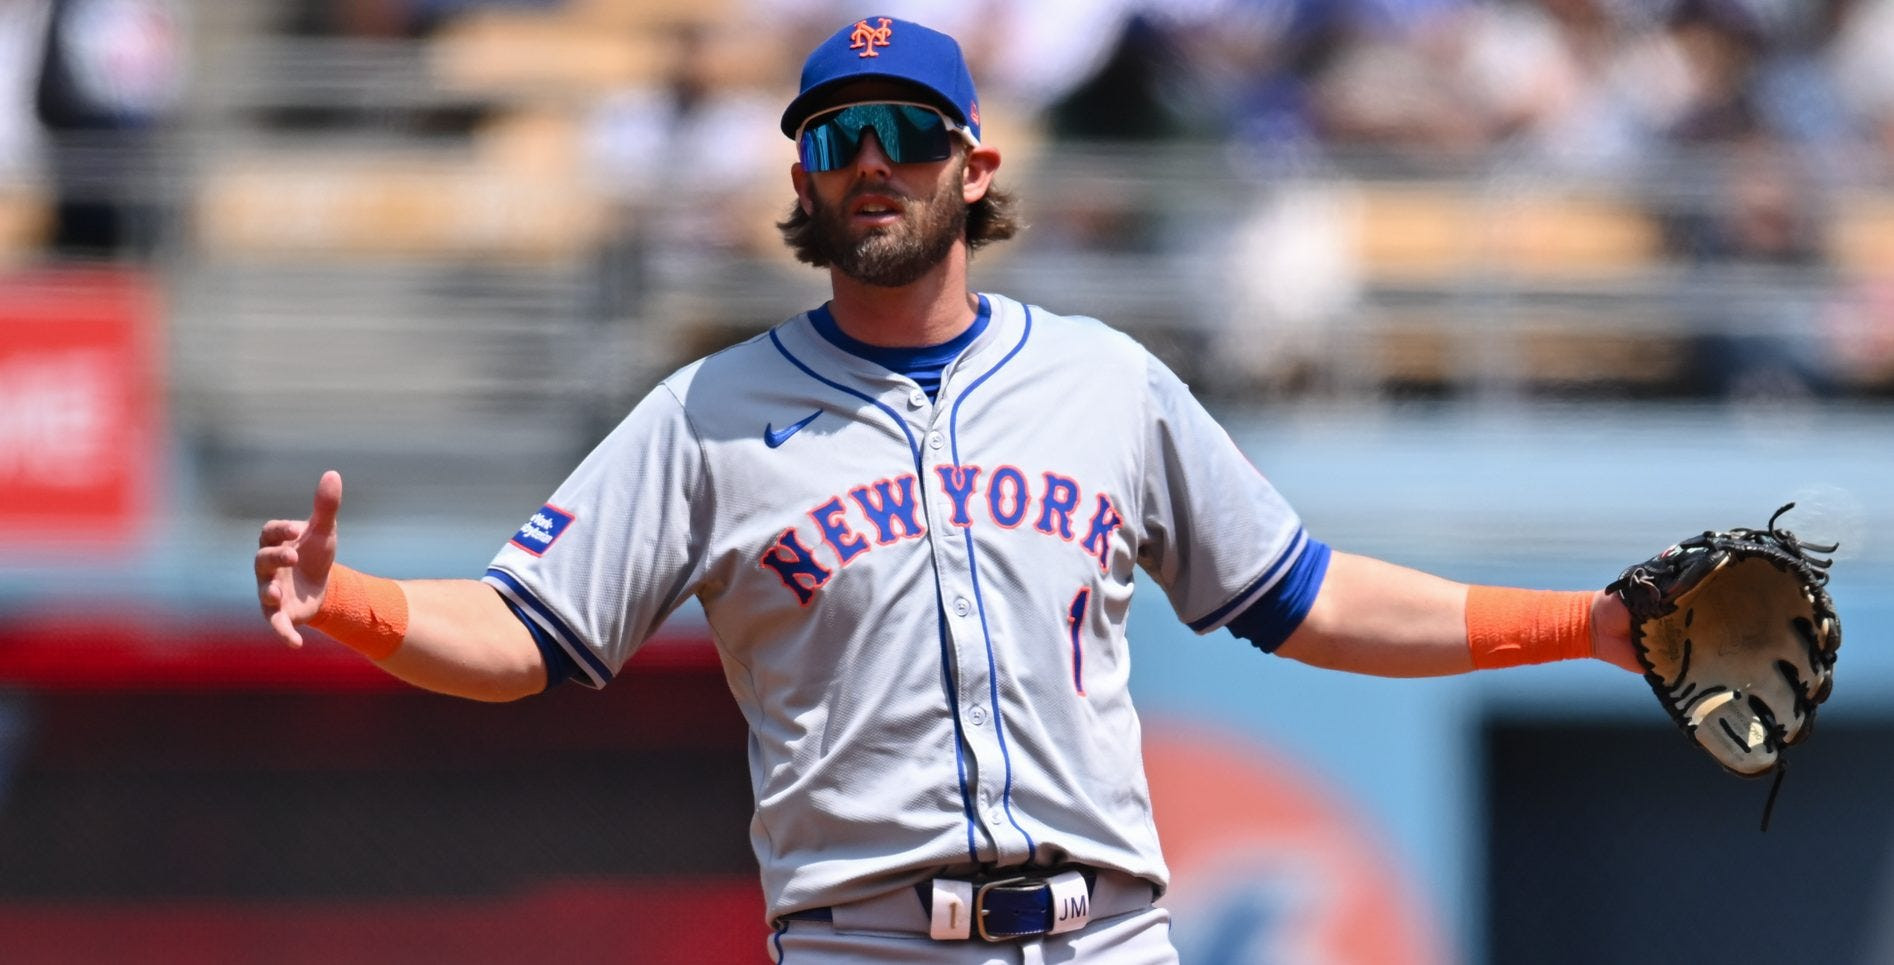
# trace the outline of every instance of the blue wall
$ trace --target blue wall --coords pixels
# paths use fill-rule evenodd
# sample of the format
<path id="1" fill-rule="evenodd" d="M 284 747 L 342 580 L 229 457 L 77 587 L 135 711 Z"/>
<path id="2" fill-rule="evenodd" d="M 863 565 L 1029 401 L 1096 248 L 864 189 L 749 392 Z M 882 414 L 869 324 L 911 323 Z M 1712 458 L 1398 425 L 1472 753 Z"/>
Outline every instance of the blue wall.
<path id="1" fill-rule="evenodd" d="M 1343 550 L 1373 555 L 1461 580 L 1545 588 L 1592 588 L 1610 581 L 1623 568 L 1701 529 L 1761 525 L 1782 502 L 1801 501 L 1784 523 L 1806 538 L 1843 542 L 1831 587 L 1846 630 L 1836 689 L 1823 720 L 1894 715 L 1894 655 L 1882 643 L 1894 629 L 1894 438 L 1878 413 L 1811 409 L 1535 409 L 1374 413 L 1231 417 L 1232 436 L 1299 509 L 1312 533 Z M 1333 782 L 1379 824 L 1465 960 L 1479 960 L 1481 935 L 1479 727 L 1492 714 L 1651 722 L 1656 739 L 1683 741 L 1640 678 L 1601 663 L 1559 664 L 1437 680 L 1383 680 L 1322 671 L 1260 653 L 1224 632 L 1200 639 L 1180 626 L 1160 593 L 1146 586 L 1133 610 L 1134 688 L 1152 726 L 1171 716 L 1211 721 L 1266 740 Z M 1732 778 L 1732 794 L 1705 805 L 1759 812 L 1762 792 Z M 1890 757 L 1861 767 L 1894 767 Z"/>

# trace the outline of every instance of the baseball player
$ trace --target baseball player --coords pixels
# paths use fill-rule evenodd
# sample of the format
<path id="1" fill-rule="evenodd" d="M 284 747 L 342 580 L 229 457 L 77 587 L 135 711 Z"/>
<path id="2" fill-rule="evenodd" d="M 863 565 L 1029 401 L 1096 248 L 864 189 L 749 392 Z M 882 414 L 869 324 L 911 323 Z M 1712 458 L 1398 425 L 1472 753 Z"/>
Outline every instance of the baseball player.
<path id="1" fill-rule="evenodd" d="M 481 580 L 388 581 L 335 564 L 341 477 L 323 475 L 308 519 L 265 523 L 255 565 L 262 611 L 283 641 L 299 646 L 302 625 L 322 630 L 417 686 L 488 701 L 521 698 L 567 681 L 605 687 L 669 613 L 694 596 L 701 604 L 748 729 L 755 811 L 750 831 L 768 907 L 770 955 L 782 962 L 1174 962 L 1166 910 L 1152 904 L 1168 884 L 1141 762 L 1139 722 L 1128 695 L 1127 614 L 1141 569 L 1196 632 L 1227 629 L 1267 652 L 1325 667 L 1410 677 L 1585 656 L 1633 667 L 1624 606 L 1604 594 L 1472 587 L 1330 548 L 1317 539 L 1173 374 L 1133 340 L 1101 324 L 966 287 L 971 249 L 1014 233 L 1010 202 L 993 184 L 1002 155 L 983 140 L 975 88 L 956 41 L 915 23 L 875 16 L 846 25 L 811 53 L 780 126 L 797 144 L 794 213 L 780 227 L 800 258 L 829 272 L 833 298 L 743 343 L 688 365 L 655 387 L 502 547 Z"/>

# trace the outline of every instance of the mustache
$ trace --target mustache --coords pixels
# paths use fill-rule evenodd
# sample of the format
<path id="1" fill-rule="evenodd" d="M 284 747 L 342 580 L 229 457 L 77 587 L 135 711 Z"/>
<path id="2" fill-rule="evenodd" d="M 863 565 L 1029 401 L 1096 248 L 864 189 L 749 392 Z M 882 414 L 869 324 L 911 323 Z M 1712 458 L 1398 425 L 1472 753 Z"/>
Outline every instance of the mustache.
<path id="1" fill-rule="evenodd" d="M 862 197 L 870 195 L 891 199 L 905 206 L 925 199 L 885 185 L 864 184 L 850 190 L 841 200 L 839 207 L 845 208 Z"/>

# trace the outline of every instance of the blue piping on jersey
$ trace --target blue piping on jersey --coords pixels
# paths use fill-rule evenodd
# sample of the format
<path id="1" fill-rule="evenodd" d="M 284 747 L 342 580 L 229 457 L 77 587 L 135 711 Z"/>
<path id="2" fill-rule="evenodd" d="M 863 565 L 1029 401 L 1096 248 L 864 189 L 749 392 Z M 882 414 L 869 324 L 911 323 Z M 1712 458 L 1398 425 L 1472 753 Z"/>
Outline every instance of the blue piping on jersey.
<path id="1" fill-rule="evenodd" d="M 769 335 L 771 342 L 782 356 L 805 375 L 829 387 L 860 399 L 881 410 L 900 428 L 907 440 L 919 480 L 922 472 L 922 453 L 918 442 L 902 417 L 887 405 L 860 391 L 824 377 L 797 358 L 783 345 L 776 330 L 771 328 Z"/>
<path id="2" fill-rule="evenodd" d="M 958 786 L 962 801 L 970 862 L 979 862 L 975 839 L 976 821 L 971 792 L 967 784 L 964 754 L 965 739 L 958 707 L 957 694 L 948 671 L 952 664 L 952 654 L 945 623 L 944 606 L 937 579 L 937 620 L 943 678 L 947 683 L 945 689 L 955 736 L 955 754 Z M 891 408 L 865 393 L 822 376 L 793 355 L 782 342 L 776 330 L 772 328 L 769 333 L 770 340 L 779 353 L 796 368 L 819 383 L 867 402 L 887 415 L 902 431 L 908 442 L 918 482 L 924 475 L 923 458 L 920 445 L 902 417 Z M 919 490 L 924 504 L 927 499 L 928 486 L 920 485 Z"/>
<path id="3" fill-rule="evenodd" d="M 956 764 L 958 785 L 961 791 L 967 850 L 970 862 L 979 863 L 976 831 L 978 821 L 972 802 L 972 796 L 968 788 L 966 762 L 962 750 L 964 736 L 959 718 L 957 692 L 950 666 L 948 647 L 949 633 L 947 626 L 945 603 L 939 580 L 936 580 L 937 610 L 937 638 L 941 641 L 942 655 L 940 668 L 943 692 L 947 699 L 954 724 L 956 741 Z"/>
<path id="4" fill-rule="evenodd" d="M 1019 822 L 1012 809 L 1010 797 L 1013 775 L 997 683 L 998 677 L 997 666 L 979 578 L 979 564 L 971 526 L 963 530 L 968 554 L 969 573 L 979 614 L 988 663 L 990 695 L 989 699 L 996 737 L 1002 754 L 1004 777 L 1002 792 L 1002 806 L 1010 823 L 1026 840 L 1029 861 L 1036 859 L 1036 843 L 1032 835 Z M 955 466 L 961 465 L 958 449 L 957 419 L 960 407 L 981 385 L 1019 354 L 1030 337 L 1032 326 L 1032 312 L 1030 306 L 1021 305 L 1026 316 L 1020 340 L 999 362 L 971 382 L 966 390 L 954 401 L 949 420 L 950 450 Z"/>
<path id="5" fill-rule="evenodd" d="M 1294 562 L 1305 547 L 1308 540 L 1306 529 L 1299 526 L 1284 552 L 1254 581 L 1230 600 L 1207 615 L 1189 623 L 1189 628 L 1198 633 L 1205 633 L 1220 626 L 1225 620 L 1250 605 Z"/>
<path id="6" fill-rule="evenodd" d="M 485 576 L 502 585 L 502 589 L 553 633 L 561 647 L 577 661 L 591 679 L 592 687 L 603 687 L 613 676 L 601 659 L 587 647 L 581 645 L 580 638 L 548 607 L 536 598 L 515 576 L 496 567 L 489 567 Z"/>

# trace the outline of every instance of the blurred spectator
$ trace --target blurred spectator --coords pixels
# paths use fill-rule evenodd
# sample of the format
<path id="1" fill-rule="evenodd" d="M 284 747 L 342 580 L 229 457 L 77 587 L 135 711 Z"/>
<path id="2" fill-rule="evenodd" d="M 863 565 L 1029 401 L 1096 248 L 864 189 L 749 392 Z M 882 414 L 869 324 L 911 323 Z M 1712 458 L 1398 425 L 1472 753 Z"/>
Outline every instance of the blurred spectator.
<path id="1" fill-rule="evenodd" d="M 562 0 L 281 0 L 274 9 L 279 31 L 293 38 L 345 42 L 420 41 L 453 22 L 456 17 L 486 6 L 554 7 Z M 296 131 L 381 129 L 466 136 L 491 117 L 493 104 L 438 102 L 420 106 L 405 98 L 387 99 L 370 97 L 355 101 L 324 99 L 270 105 L 260 116 L 268 126 Z"/>
<path id="2" fill-rule="evenodd" d="M 62 255 L 91 258 L 148 257 L 157 243 L 166 190 L 161 182 L 161 128 L 172 116 L 182 92 L 186 46 L 180 10 L 169 0 L 53 0 L 36 95 L 37 116 L 49 134 L 55 202 L 53 248 Z"/>
<path id="3" fill-rule="evenodd" d="M 287 0 L 281 4 L 287 15 L 286 31 L 295 35 L 371 38 L 411 38 L 423 36 L 455 17 L 484 8 L 550 9 L 560 6 L 565 0 Z"/>
<path id="4" fill-rule="evenodd" d="M 418 14 L 409 0 L 288 0 L 282 7 L 286 14 L 285 32 L 297 36 L 333 36 L 396 38 L 418 36 L 420 25 Z"/>
<path id="5" fill-rule="evenodd" d="M 43 138 L 35 107 L 39 74 L 50 11 L 50 0 L 0 0 L 0 88 L 5 91 L 0 96 L 0 179 L 10 182 L 26 177 L 38 167 Z"/>
<path id="6" fill-rule="evenodd" d="M 1363 282 L 1353 246 L 1354 202 L 1347 187 L 1329 179 L 1289 175 L 1258 185 L 1237 211 L 1231 230 L 1214 234 L 1220 245 L 1222 284 L 1207 287 L 1211 296 L 1198 308 L 1212 324 L 1217 339 L 1212 370 L 1215 388 L 1239 387 L 1248 393 L 1275 396 L 1333 393 L 1351 373 L 1336 371 L 1338 322 L 1359 309 Z"/>
<path id="7" fill-rule="evenodd" d="M 1202 32 L 1209 44 L 1207 62 L 1218 79 L 1211 86 L 1226 93 L 1222 99 L 1227 106 L 1226 131 L 1241 155 L 1268 165 L 1305 163 L 1319 153 L 1321 134 L 1315 114 L 1313 79 L 1323 74 L 1344 45 L 1345 33 L 1334 14 L 1335 8 L 1316 0 L 1237 0 L 1237 15 Z"/>
<path id="8" fill-rule="evenodd" d="M 751 75 L 758 67 L 754 50 L 740 46 L 741 40 L 706 25 L 687 23 L 671 27 L 668 64 L 660 86 L 622 89 L 596 103 L 585 120 L 588 162 L 600 191 L 624 207 L 632 245 L 627 254 L 646 269 L 672 276 L 717 270 L 721 258 L 780 251 L 780 239 L 755 228 L 776 219 L 792 197 L 787 174 L 794 150 L 777 130 L 781 99 L 759 88 Z M 759 204 L 771 214 L 758 219 Z"/>
<path id="9" fill-rule="evenodd" d="M 1463 72 L 1455 65 L 1463 50 L 1458 26 L 1466 11 L 1465 4 L 1439 4 L 1418 17 L 1406 18 L 1391 25 L 1367 27 L 1350 23 L 1348 38 L 1316 82 L 1315 106 L 1324 136 L 1340 147 L 1368 147 L 1412 158 L 1473 157 L 1490 143 L 1493 134 L 1488 121 L 1476 108 Z"/>
<path id="10" fill-rule="evenodd" d="M 1894 0 L 1851 0 L 1838 5 L 1834 36 L 1822 64 L 1833 79 L 1854 128 L 1861 135 L 1859 149 L 1849 160 L 1848 170 L 1855 185 L 1877 185 L 1884 195 L 1894 183 L 1894 54 Z M 1857 280 L 1854 289 L 1838 300 L 1829 320 L 1837 365 L 1855 388 L 1894 394 L 1894 264 L 1883 259 Z"/>
<path id="11" fill-rule="evenodd" d="M 1850 391 L 1887 397 L 1894 394 L 1894 272 L 1882 276 L 1866 278 L 1851 286 L 1832 302 L 1823 316 L 1823 334 L 1833 370 Z"/>
<path id="12" fill-rule="evenodd" d="M 1105 59 L 1091 75 L 1048 107 L 1047 131 L 1057 140 L 1135 142 L 1169 141 L 1208 133 L 1193 123 L 1185 83 L 1189 78 L 1179 46 L 1167 25 L 1144 14 L 1134 14 L 1121 25 Z"/>
<path id="13" fill-rule="evenodd" d="M 1827 62 L 1827 54 L 1837 40 L 1849 0 L 1818 0 L 1809 3 L 1757 5 L 1762 47 L 1753 81 L 1757 111 L 1763 123 L 1774 133 L 1807 151 L 1816 153 L 1826 163 L 1858 133 L 1837 79 Z"/>
<path id="14" fill-rule="evenodd" d="M 1552 167 L 1553 171 L 1620 172 L 1640 161 L 1682 109 L 1685 70 L 1678 53 L 1639 7 L 1592 0 L 1472 0 L 1431 5 L 1398 21 L 1401 29 L 1364 32 L 1356 27 L 1342 36 L 1328 64 L 1312 79 L 1315 110 L 1323 136 L 1334 145 L 1425 160 L 1480 162 L 1494 154 Z"/>
<path id="15" fill-rule="evenodd" d="M 1693 370 L 1700 390 L 1726 397 L 1776 399 L 1830 394 L 1837 386 L 1823 337 L 1823 317 L 1829 297 L 1824 281 L 1827 274 L 1821 227 L 1823 215 L 1816 183 L 1787 142 L 1759 131 L 1733 147 L 1711 206 L 1690 234 L 1677 239 L 1690 272 L 1686 277 L 1691 328 L 1696 335 Z"/>
<path id="16" fill-rule="evenodd" d="M 1866 135 L 1872 148 L 1873 169 L 1884 174 L 1889 171 L 1888 159 L 1894 156 L 1894 0 L 1857 0 L 1844 6 L 1837 16 L 1836 35 L 1823 64 L 1833 77 L 1854 125 Z"/>
<path id="17" fill-rule="evenodd" d="M 1468 67 L 1493 116 L 1499 137 L 1521 160 L 1549 165 L 1552 171 L 1620 176 L 1644 161 L 1685 105 L 1687 81 L 1682 57 L 1653 14 L 1634 6 L 1594 0 L 1546 0 L 1542 3 L 1506 2 L 1484 4 L 1476 29 L 1469 31 Z"/>
<path id="18" fill-rule="evenodd" d="M 1686 103 L 1668 132 L 1671 138 L 1682 144 L 1729 142 L 1763 127 L 1765 119 L 1757 107 L 1755 77 L 1766 48 L 1767 37 L 1758 30 L 1757 25 L 1726 5 L 1714 3 L 1687 3 L 1673 16 L 1669 32 L 1684 60 L 1688 78 Z"/>

